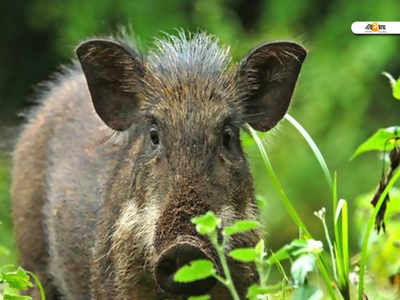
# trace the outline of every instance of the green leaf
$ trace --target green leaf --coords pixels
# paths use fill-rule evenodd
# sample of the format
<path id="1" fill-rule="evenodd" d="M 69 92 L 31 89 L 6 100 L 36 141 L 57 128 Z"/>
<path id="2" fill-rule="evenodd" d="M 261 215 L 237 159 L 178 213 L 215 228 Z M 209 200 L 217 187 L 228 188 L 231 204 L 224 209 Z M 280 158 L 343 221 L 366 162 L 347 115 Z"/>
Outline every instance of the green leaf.
<path id="1" fill-rule="evenodd" d="M 260 226 L 260 223 L 254 220 L 239 220 L 232 225 L 224 228 L 223 233 L 224 235 L 229 236 L 239 233 L 243 233 L 249 231 L 250 231 Z"/>
<path id="2" fill-rule="evenodd" d="M 200 296 L 192 296 L 187 299 L 189 300 L 209 300 L 212 298 L 208 295 L 202 295 Z"/>
<path id="3" fill-rule="evenodd" d="M 381 73 L 388 78 L 392 88 L 393 97 L 398 100 L 400 100 L 400 76 L 397 80 L 397 81 L 394 79 L 392 75 L 386 72 Z"/>
<path id="4" fill-rule="evenodd" d="M 309 273 L 313 271 L 315 267 L 316 260 L 315 256 L 311 254 L 306 254 L 308 255 L 303 255 L 298 258 L 293 264 L 291 268 L 291 273 L 295 283 L 295 285 L 299 285 L 299 286 L 303 285 L 308 274 Z"/>
<path id="5" fill-rule="evenodd" d="M 308 244 L 307 245 L 307 241 L 298 239 L 293 241 L 289 244 L 282 247 L 276 252 L 271 255 L 266 261 L 269 264 L 274 264 L 280 261 L 287 259 L 292 256 L 293 256 L 296 251 L 299 251 L 299 249 L 306 248 Z"/>
<path id="6" fill-rule="evenodd" d="M 33 286 L 34 285 L 30 282 L 30 278 L 26 271 L 20 267 L 15 271 L 3 272 L 2 275 L 2 279 L 10 285 L 10 287 L 20 290 L 25 290 Z"/>
<path id="7" fill-rule="evenodd" d="M 309 285 L 304 285 L 295 290 L 292 300 L 318 300 L 322 298 L 324 296 L 323 295 L 322 291 L 315 288 Z"/>
<path id="8" fill-rule="evenodd" d="M 257 284 L 252 284 L 248 289 L 246 297 L 250 300 L 257 300 L 261 298 L 262 299 L 260 296 L 264 296 L 268 294 L 269 291 L 265 288 L 261 287 Z"/>
<path id="9" fill-rule="evenodd" d="M 219 225 L 220 227 L 221 220 L 211 211 L 210 211 L 205 214 L 200 216 L 198 216 L 192 219 L 191 222 L 196 225 L 196 231 L 201 234 L 204 235 L 208 235 L 214 232 Z"/>
<path id="10" fill-rule="evenodd" d="M 207 278 L 215 274 L 214 264 L 210 260 L 201 259 L 202 260 L 197 260 L 190 262 L 190 264 L 184 266 L 178 270 L 174 276 L 174 281 L 185 283 L 203 279 Z"/>
<path id="11" fill-rule="evenodd" d="M 392 150 L 395 146 L 397 142 L 395 139 L 400 137 L 400 126 L 394 126 L 392 127 L 384 128 L 380 129 L 372 136 L 359 146 L 351 158 L 352 159 L 363 153 L 370 151 L 379 151 L 383 152 L 384 151 L 388 152 Z"/>
<path id="12" fill-rule="evenodd" d="M 229 256 L 230 256 L 236 260 L 243 262 L 252 262 L 256 260 L 259 256 L 257 252 L 254 248 L 237 248 L 239 249 L 235 249 L 229 252 Z"/>

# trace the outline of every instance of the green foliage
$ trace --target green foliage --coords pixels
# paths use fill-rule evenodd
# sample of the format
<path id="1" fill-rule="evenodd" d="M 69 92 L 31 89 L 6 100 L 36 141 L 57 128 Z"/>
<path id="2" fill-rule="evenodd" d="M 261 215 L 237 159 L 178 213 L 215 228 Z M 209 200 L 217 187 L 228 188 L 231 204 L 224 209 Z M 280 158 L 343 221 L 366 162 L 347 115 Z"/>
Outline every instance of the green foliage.
<path id="1" fill-rule="evenodd" d="M 233 235 L 238 233 L 242 233 L 253 230 L 254 229 L 260 226 L 260 224 L 258 221 L 252 220 L 238 220 L 234 225 L 225 227 L 223 230 L 223 234 L 227 236 Z"/>
<path id="2" fill-rule="evenodd" d="M 28 296 L 24 296 L 20 295 L 20 291 L 24 291 L 28 289 L 34 287 L 30 280 L 29 272 L 26 271 L 20 267 L 16 268 L 12 265 L 5 265 L 0 268 L 0 284 L 5 284 L 2 294 L 4 300 L 8 299 L 11 300 L 32 300 L 32 298 Z M 42 300 L 45 300 L 44 293 L 42 295 Z"/>
<path id="3" fill-rule="evenodd" d="M 45 300 L 46 299 L 43 287 L 37 276 L 31 272 L 25 270 L 21 267 L 16 268 L 12 265 L 5 265 L 0 268 L 0 282 L 3 286 L 3 290 L 1 292 L 3 299 L 28 300 L 33 298 L 29 296 L 21 296 L 20 292 L 34 287 L 31 281 L 31 276 L 34 281 L 40 292 L 41 300 Z"/>
<path id="4" fill-rule="evenodd" d="M 359 146 L 353 155 L 352 159 L 363 153 L 370 151 L 374 151 L 389 152 L 398 144 L 398 140 L 400 137 L 400 126 L 391 126 L 393 127 L 384 128 L 380 129 L 372 136 Z"/>
<path id="5" fill-rule="evenodd" d="M 201 234 L 204 235 L 208 235 L 214 232 L 219 225 L 220 225 L 221 221 L 214 213 L 210 211 L 211 212 L 208 212 L 204 215 L 196 217 L 192 219 L 192 223 L 196 225 L 196 231 Z"/>
<path id="6" fill-rule="evenodd" d="M 26 271 L 19 267 L 15 270 L 13 270 L 15 266 L 4 266 L 0 272 L 0 282 L 6 282 L 11 288 L 19 290 L 25 290 L 31 287 L 33 287 L 32 283 L 30 282 L 30 278 Z M 11 271 L 8 269 L 12 269 Z"/>
<path id="7" fill-rule="evenodd" d="M 229 256 L 239 261 L 244 262 L 253 262 L 257 259 L 258 255 L 258 254 L 254 248 L 240 248 L 230 251 Z"/>
<path id="8" fill-rule="evenodd" d="M 392 75 L 386 72 L 381 73 L 388 78 L 392 88 L 392 93 L 394 98 L 398 100 L 400 100 L 400 76 L 397 80 L 397 81 L 394 79 Z"/>
<path id="9" fill-rule="evenodd" d="M 211 299 L 209 295 L 202 295 L 200 296 L 192 296 L 187 299 L 189 300 L 209 300 Z"/>
<path id="10" fill-rule="evenodd" d="M 174 276 L 175 281 L 184 283 L 204 279 L 214 275 L 215 273 L 214 265 L 211 261 L 202 259 L 204 260 L 197 260 L 193 261 L 188 265 L 183 266 Z"/>
<path id="11" fill-rule="evenodd" d="M 312 288 L 307 283 L 306 279 L 311 272 L 315 270 L 317 257 L 322 252 L 322 243 L 311 239 L 307 240 L 295 240 L 281 248 L 276 254 L 272 253 L 269 258 L 265 250 L 265 244 L 262 238 L 254 247 L 233 249 L 229 252 L 229 256 L 238 261 L 246 263 L 255 263 L 260 277 L 260 284 L 254 284 L 248 288 L 247 298 L 252 299 L 264 299 L 267 295 L 283 289 L 282 285 L 267 285 L 268 273 L 266 270 L 266 265 L 277 265 L 281 267 L 280 262 L 281 260 L 293 258 L 297 257 L 292 266 L 291 271 L 293 282 L 293 287 L 301 288 L 295 299 L 305 299 L 302 295 L 308 296 Z M 204 279 L 211 276 L 215 278 L 227 287 L 231 293 L 233 299 L 239 299 L 230 274 L 225 255 L 225 239 L 233 234 L 242 233 L 253 230 L 259 226 L 258 222 L 250 220 L 240 220 L 222 230 L 222 243 L 218 242 L 216 234 L 220 224 L 220 220 L 213 212 L 207 212 L 206 214 L 193 218 L 192 223 L 196 224 L 196 229 L 198 233 L 208 236 L 212 244 L 215 248 L 217 252 L 223 268 L 223 277 L 216 273 L 216 269 L 211 261 L 207 260 L 198 260 L 190 262 L 190 264 L 182 267 L 175 273 L 174 280 L 178 282 L 192 282 L 198 280 Z M 317 290 L 313 294 L 316 300 L 321 291 Z"/>

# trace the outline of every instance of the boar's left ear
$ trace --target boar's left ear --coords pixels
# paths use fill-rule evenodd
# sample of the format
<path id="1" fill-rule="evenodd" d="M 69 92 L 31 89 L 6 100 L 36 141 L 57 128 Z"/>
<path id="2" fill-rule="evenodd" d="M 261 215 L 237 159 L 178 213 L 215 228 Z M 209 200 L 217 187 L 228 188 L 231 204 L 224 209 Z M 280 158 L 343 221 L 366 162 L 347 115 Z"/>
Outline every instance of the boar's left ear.
<path id="1" fill-rule="evenodd" d="M 283 118 L 289 107 L 290 101 L 301 66 L 306 56 L 306 50 L 301 46 L 295 43 L 289 42 L 275 42 L 261 45 L 250 52 L 250 54 L 241 62 L 239 73 L 239 79 L 241 88 L 247 89 L 247 93 L 245 107 L 245 119 L 254 129 L 262 131 L 266 131 L 272 128 Z"/>
<path id="2" fill-rule="evenodd" d="M 91 40 L 84 42 L 77 47 L 76 52 L 86 78 L 94 107 L 100 118 L 110 127 L 116 130 L 125 130 L 132 124 L 138 111 L 139 101 L 137 94 L 141 87 L 141 79 L 144 74 L 144 70 L 143 63 L 138 54 L 128 47 L 113 41 L 112 40 Z"/>

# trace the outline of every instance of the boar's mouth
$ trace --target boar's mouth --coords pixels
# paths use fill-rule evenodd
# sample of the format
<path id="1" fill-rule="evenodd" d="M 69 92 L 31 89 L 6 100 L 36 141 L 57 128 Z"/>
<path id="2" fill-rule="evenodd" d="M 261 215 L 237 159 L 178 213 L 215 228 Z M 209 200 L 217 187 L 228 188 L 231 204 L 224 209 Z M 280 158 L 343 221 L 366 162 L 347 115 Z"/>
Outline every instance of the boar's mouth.
<path id="1" fill-rule="evenodd" d="M 201 295 L 211 290 L 216 283 L 215 278 L 211 277 L 193 282 L 189 283 L 181 283 L 175 282 L 173 278 L 178 269 L 179 269 L 193 260 L 204 259 L 208 259 L 215 264 L 215 259 L 210 247 L 205 246 L 205 242 L 193 236 L 186 236 L 186 238 L 181 238 L 170 245 L 169 247 L 162 251 L 157 260 L 154 270 L 154 276 L 157 283 L 162 290 L 168 293 L 179 295 Z"/>

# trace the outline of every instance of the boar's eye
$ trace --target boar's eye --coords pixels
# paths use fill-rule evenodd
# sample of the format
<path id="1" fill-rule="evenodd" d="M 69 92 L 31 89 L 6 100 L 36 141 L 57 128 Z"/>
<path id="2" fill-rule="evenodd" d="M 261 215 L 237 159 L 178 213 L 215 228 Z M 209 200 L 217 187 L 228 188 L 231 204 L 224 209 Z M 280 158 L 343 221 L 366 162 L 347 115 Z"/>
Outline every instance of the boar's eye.
<path id="1" fill-rule="evenodd" d="M 159 137 L 158 131 L 156 126 L 155 125 L 152 125 L 151 129 L 150 127 L 150 136 L 153 146 L 158 146 L 160 142 Z"/>
<path id="2" fill-rule="evenodd" d="M 233 130 L 230 126 L 226 126 L 223 131 L 223 146 L 227 149 L 229 150 L 231 147 L 231 142 L 234 134 Z"/>

